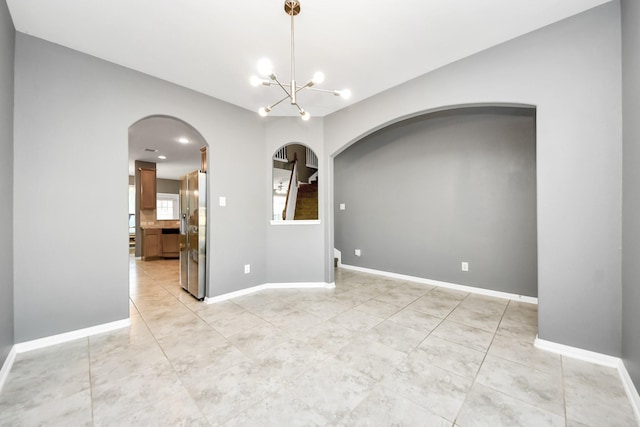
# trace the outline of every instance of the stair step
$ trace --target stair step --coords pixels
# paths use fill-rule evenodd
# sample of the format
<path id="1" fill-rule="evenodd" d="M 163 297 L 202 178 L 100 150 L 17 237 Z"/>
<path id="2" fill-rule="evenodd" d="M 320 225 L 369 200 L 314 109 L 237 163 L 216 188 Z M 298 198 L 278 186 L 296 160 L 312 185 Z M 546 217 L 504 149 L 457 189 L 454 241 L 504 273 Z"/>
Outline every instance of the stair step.
<path id="1" fill-rule="evenodd" d="M 298 189 L 298 194 L 294 216 L 295 219 L 302 220 L 308 219 L 311 220 L 318 219 L 318 185 L 317 181 L 309 184 L 301 183 Z"/>

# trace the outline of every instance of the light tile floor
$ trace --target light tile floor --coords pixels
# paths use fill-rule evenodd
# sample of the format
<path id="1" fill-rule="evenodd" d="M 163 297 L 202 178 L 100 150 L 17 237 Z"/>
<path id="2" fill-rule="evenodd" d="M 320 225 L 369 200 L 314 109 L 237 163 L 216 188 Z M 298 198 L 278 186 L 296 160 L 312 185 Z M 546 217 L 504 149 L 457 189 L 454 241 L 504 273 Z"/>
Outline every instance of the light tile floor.
<path id="1" fill-rule="evenodd" d="M 615 370 L 561 357 L 535 349 L 532 344 L 538 327 L 536 306 L 342 270 L 336 270 L 336 290 L 270 290 L 211 305 L 196 301 L 178 286 L 178 261 L 141 262 L 131 259 L 131 327 L 19 355 L 0 396 L 0 426 L 127 426 L 188 426 L 449 426 L 540 426 L 595 427 L 636 425 L 631 407 Z"/>

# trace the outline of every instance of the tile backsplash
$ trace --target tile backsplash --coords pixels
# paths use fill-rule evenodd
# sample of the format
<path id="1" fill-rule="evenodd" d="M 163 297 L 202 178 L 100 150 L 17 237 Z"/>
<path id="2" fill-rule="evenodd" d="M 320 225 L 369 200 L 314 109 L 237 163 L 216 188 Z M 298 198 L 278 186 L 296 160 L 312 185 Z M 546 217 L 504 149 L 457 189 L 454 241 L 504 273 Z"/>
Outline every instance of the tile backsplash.
<path id="1" fill-rule="evenodd" d="M 179 228 L 180 220 L 156 220 L 156 210 L 141 210 L 140 213 L 140 228 Z"/>

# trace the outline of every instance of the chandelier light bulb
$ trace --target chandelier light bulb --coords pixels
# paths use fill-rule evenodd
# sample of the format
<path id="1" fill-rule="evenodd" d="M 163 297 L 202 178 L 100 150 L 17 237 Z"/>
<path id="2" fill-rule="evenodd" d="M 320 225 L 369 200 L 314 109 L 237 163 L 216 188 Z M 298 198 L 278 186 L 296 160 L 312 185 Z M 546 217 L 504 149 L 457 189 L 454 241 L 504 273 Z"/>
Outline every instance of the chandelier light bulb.
<path id="1" fill-rule="evenodd" d="M 323 73 L 321 71 L 317 71 L 313 76 L 312 80 L 313 84 L 320 84 L 324 81 L 325 77 Z"/>
<path id="2" fill-rule="evenodd" d="M 251 76 L 250 80 L 250 84 L 254 87 L 257 87 L 261 85 L 263 80 L 256 76 Z"/>
<path id="3" fill-rule="evenodd" d="M 307 121 L 309 120 L 311 116 L 310 115 L 308 112 L 303 110 L 300 113 L 302 120 Z"/>
<path id="4" fill-rule="evenodd" d="M 266 117 L 267 115 L 271 110 L 267 107 L 263 107 L 259 109 L 258 112 L 261 117 Z"/>
<path id="5" fill-rule="evenodd" d="M 258 61 L 257 67 L 258 71 L 261 75 L 267 76 L 271 76 L 273 73 L 273 66 L 270 60 L 266 58 L 263 58 Z"/>
<path id="6" fill-rule="evenodd" d="M 347 89 L 342 90 L 336 91 L 336 94 L 346 100 L 350 99 L 351 95 L 352 95 L 351 90 Z"/>

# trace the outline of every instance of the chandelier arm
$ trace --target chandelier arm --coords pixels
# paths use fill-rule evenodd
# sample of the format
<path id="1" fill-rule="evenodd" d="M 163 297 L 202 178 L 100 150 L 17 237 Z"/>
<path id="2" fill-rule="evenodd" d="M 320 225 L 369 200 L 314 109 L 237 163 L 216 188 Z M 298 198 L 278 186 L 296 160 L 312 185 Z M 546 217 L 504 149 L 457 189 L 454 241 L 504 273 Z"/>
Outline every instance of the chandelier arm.
<path id="1" fill-rule="evenodd" d="M 284 86 L 275 80 L 265 80 L 261 82 L 261 85 L 269 87 L 274 86 Z M 308 86 L 297 86 L 296 84 L 296 92 Z M 286 89 L 288 86 L 288 85 L 283 87 Z"/>
<path id="2" fill-rule="evenodd" d="M 308 86 L 309 89 L 313 91 L 316 91 L 326 93 L 335 94 L 336 91 L 334 90 L 330 90 L 324 89 Z"/>
<path id="3" fill-rule="evenodd" d="M 290 98 L 289 94 L 267 108 L 269 108 L 269 110 L 271 110 L 278 105 L 284 101 Z"/>
<path id="4" fill-rule="evenodd" d="M 291 98 L 292 97 L 290 93 L 281 83 L 276 77 L 275 79 L 275 74 L 273 78 L 272 78 L 277 84 L 287 95 L 287 97 Z"/>
<path id="5" fill-rule="evenodd" d="M 309 82 L 303 86 L 297 86 L 295 91 L 296 93 L 301 91 L 302 90 L 306 88 L 311 88 L 313 86 L 313 82 L 309 81 L 311 82 Z"/>
<path id="6" fill-rule="evenodd" d="M 295 105 L 297 107 L 300 113 L 304 113 L 306 111 L 296 103 L 294 104 L 292 105 Z"/>

